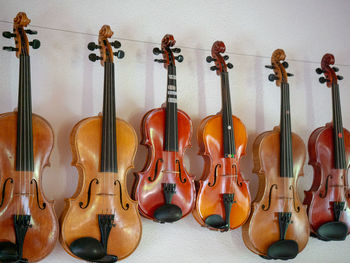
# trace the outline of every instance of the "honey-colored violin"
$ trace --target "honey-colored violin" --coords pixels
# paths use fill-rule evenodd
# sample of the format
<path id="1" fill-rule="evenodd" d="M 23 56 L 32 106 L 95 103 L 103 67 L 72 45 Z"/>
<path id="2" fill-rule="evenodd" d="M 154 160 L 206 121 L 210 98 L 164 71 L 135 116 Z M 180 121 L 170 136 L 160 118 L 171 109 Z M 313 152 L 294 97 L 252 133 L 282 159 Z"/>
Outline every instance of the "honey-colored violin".
<path id="1" fill-rule="evenodd" d="M 100 49 L 100 56 L 93 54 L 88 55 L 91 61 L 101 60 L 101 64 L 104 68 L 104 91 L 102 116 L 97 116 L 84 119 L 75 125 L 71 134 L 71 147 L 73 154 L 72 164 L 77 167 L 79 174 L 78 186 L 74 195 L 69 199 L 65 199 L 65 208 L 60 219 L 61 229 L 60 241 L 65 250 L 74 257 L 93 262 L 110 263 L 125 258 L 135 250 L 140 241 L 142 228 L 136 202 L 129 197 L 126 185 L 126 179 L 127 171 L 132 167 L 137 145 L 137 137 L 135 131 L 127 122 L 116 118 L 115 95 L 115 89 L 114 56 L 120 59 L 124 56 L 124 51 L 113 52 L 112 47 L 118 48 L 122 45 L 117 41 L 110 43 L 108 39 L 112 37 L 113 33 L 108 25 L 104 25 L 99 32 L 98 45 L 92 42 L 87 46 L 91 50 Z"/>
<path id="2" fill-rule="evenodd" d="M 254 165 L 253 172 L 259 176 L 259 187 L 257 195 L 252 205 L 252 211 L 248 220 L 242 229 L 242 233 L 245 244 L 251 251 L 267 259 L 292 259 L 305 248 L 309 238 L 310 230 L 307 216 L 305 208 L 301 203 L 297 191 L 297 180 L 299 176 L 303 175 L 303 169 L 306 153 L 305 146 L 301 138 L 291 131 L 290 103 L 288 77 L 293 75 L 285 72 L 285 68 L 288 68 L 288 63 L 284 61 L 286 56 L 283 50 L 278 49 L 273 52 L 271 59 L 271 65 L 265 66 L 273 70 L 275 74 L 269 75 L 269 81 L 276 81 L 276 85 L 280 87 L 281 91 L 281 113 L 280 126 L 259 135 L 256 139 L 253 146 L 253 151 Z"/>
<path id="3" fill-rule="evenodd" d="M 28 41 L 27 34 L 32 35 L 38 32 L 26 28 L 30 22 L 25 13 L 21 12 L 14 18 L 13 32 L 3 32 L 3 37 L 15 39 L 16 47 L 4 47 L 3 49 L 9 51 L 15 51 L 19 62 L 19 78 L 18 111 L 0 114 L 0 234 L 0 262 L 36 262 L 44 258 L 54 249 L 58 236 L 58 224 L 52 201 L 48 201 L 43 193 L 41 180 L 43 169 L 49 165 L 49 158 L 53 148 L 54 138 L 53 130 L 48 122 L 41 117 L 32 113 L 30 65 L 29 46 L 35 49 L 40 47 L 40 40 Z"/>
<path id="4" fill-rule="evenodd" d="M 309 164 L 312 165 L 314 172 L 313 183 L 309 191 L 305 191 L 305 197 L 304 202 L 307 206 L 307 210 L 312 234 L 322 240 L 344 240 L 349 233 L 350 229 L 350 194 L 348 186 L 347 172 L 350 165 L 350 134 L 348 130 L 344 128 L 343 129 L 338 80 L 344 79 L 342 76 L 337 76 L 338 68 L 330 66 L 335 62 L 333 54 L 325 54 L 322 59 L 321 64 L 321 68 L 316 69 L 316 73 L 325 75 L 319 79 L 321 83 L 326 83 L 332 92 L 332 101 L 333 121 L 322 127 L 316 129 L 310 136 L 308 144 L 309 158 L 310 156 Z"/>
<path id="5" fill-rule="evenodd" d="M 215 66 L 210 67 L 221 77 L 222 105 L 222 109 L 218 114 L 209 116 L 202 120 L 198 130 L 197 137 L 201 154 L 205 162 L 205 167 L 202 178 L 199 182 L 195 209 L 192 211 L 195 218 L 202 226 L 206 226 L 211 229 L 225 231 L 239 227 L 247 220 L 250 212 L 250 196 L 248 184 L 243 178 L 240 171 L 240 159 L 246 153 L 247 135 L 245 127 L 241 120 L 232 114 L 229 81 L 227 69 L 234 66 L 230 63 L 226 64 L 225 60 L 229 58 L 227 55 L 223 56 L 220 54 L 225 52 L 225 44 L 221 41 L 216 41 L 212 47 L 212 56 L 207 56 L 207 62 L 215 61 Z"/>
<path id="6" fill-rule="evenodd" d="M 194 178 L 190 177 L 183 164 L 183 156 L 186 148 L 190 147 L 190 142 L 192 131 L 192 124 L 191 120 L 187 114 L 181 110 L 177 109 L 177 98 L 176 71 L 175 60 L 182 62 L 184 58 L 180 55 L 176 56 L 172 53 L 178 53 L 182 50 L 173 47 L 175 44 L 174 36 L 168 34 L 163 37 L 161 48 L 154 48 L 152 52 L 156 55 L 162 54 L 164 59 L 155 59 L 156 62 L 163 63 L 168 72 L 167 77 L 167 87 L 166 106 L 161 108 L 154 109 L 146 113 L 143 118 L 141 128 L 143 138 L 141 143 L 149 148 L 148 160 L 144 168 L 141 172 L 137 173 L 138 179 L 135 185 L 135 197 L 138 201 L 140 213 L 147 218 L 160 222 L 174 222 L 189 214 L 192 210 L 194 206 L 195 194 Z"/>

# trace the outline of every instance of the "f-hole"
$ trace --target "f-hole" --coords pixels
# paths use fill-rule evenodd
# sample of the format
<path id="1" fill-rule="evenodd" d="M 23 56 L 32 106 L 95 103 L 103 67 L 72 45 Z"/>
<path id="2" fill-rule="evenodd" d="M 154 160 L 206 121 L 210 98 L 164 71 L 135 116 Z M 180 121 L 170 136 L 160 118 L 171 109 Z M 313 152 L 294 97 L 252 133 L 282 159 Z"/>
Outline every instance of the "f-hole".
<path id="1" fill-rule="evenodd" d="M 149 181 L 152 182 L 155 180 L 158 174 L 158 168 L 159 162 L 163 163 L 163 159 L 159 159 L 156 161 L 155 168 L 153 178 L 150 176 L 148 178 Z"/>
<path id="2" fill-rule="evenodd" d="M 269 194 L 268 206 L 266 209 L 266 207 L 263 203 L 262 208 L 262 210 L 267 211 L 268 211 L 271 205 L 271 201 L 272 191 L 274 187 L 277 189 L 278 189 L 277 184 L 273 184 L 270 189 Z"/>
<path id="3" fill-rule="evenodd" d="M 79 202 L 79 204 L 80 208 L 85 209 L 89 206 L 91 197 L 91 193 L 92 183 L 95 182 L 97 184 L 99 184 L 99 182 L 97 178 L 95 178 L 91 180 L 89 186 L 88 192 L 87 195 L 88 195 L 87 198 L 87 202 L 85 206 L 83 206 L 84 203 L 83 202 Z"/>
<path id="4" fill-rule="evenodd" d="M 325 198 L 327 196 L 328 190 L 328 186 L 329 178 L 333 179 L 331 178 L 333 178 L 332 175 L 328 175 L 326 179 L 325 190 L 324 194 L 322 194 L 322 192 L 318 195 L 322 198 Z"/>
<path id="5" fill-rule="evenodd" d="M 216 184 L 217 176 L 217 169 L 220 168 L 221 168 L 221 164 L 217 164 L 215 167 L 214 172 L 214 179 L 213 183 L 209 182 L 208 181 L 208 186 L 211 187 L 212 187 Z"/>
<path id="6" fill-rule="evenodd" d="M 5 193 L 7 182 L 9 182 L 13 184 L 13 179 L 11 178 L 7 178 L 4 183 L 2 191 L 2 194 L 0 206 L 1 208 L 4 202 L 5 194 Z"/>
<path id="7" fill-rule="evenodd" d="M 298 206 L 296 206 L 296 202 L 294 190 L 294 186 L 292 185 L 290 185 L 289 190 L 291 190 L 293 194 L 293 205 L 296 212 L 299 213 L 300 211 L 300 207 Z"/>
<path id="8" fill-rule="evenodd" d="M 46 207 L 46 203 L 43 202 L 41 207 L 41 204 L 40 206 L 39 198 L 39 194 L 37 182 L 35 179 L 32 179 L 31 182 L 32 185 L 34 181 L 35 185 L 36 193 L 36 198 L 38 206 L 40 210 L 44 210 Z"/>
<path id="9" fill-rule="evenodd" d="M 120 202 L 121 206 L 125 211 L 129 209 L 129 205 L 127 202 L 124 208 L 123 201 L 122 189 L 121 184 L 119 180 L 116 180 L 114 183 L 114 185 L 117 185 L 118 182 L 119 188 L 120 198 Z"/>
<path id="10" fill-rule="evenodd" d="M 178 168 L 179 178 L 181 183 L 186 183 L 187 179 L 186 181 L 186 178 L 182 178 L 181 169 L 181 165 L 179 160 L 176 160 L 176 163 Z"/>

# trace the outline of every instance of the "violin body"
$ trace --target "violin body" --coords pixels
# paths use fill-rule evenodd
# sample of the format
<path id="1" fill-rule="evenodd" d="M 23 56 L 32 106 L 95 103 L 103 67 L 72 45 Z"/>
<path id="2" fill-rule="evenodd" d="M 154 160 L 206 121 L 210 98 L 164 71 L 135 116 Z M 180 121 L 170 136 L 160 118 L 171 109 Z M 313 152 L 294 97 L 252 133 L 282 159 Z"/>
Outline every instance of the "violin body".
<path id="1" fill-rule="evenodd" d="M 199 181 L 196 204 L 193 214 L 195 218 L 202 226 L 206 226 L 213 230 L 220 230 L 211 227 L 205 224 L 205 220 L 209 215 L 218 214 L 225 218 L 225 207 L 222 199 L 224 193 L 234 193 L 234 197 L 235 203 L 231 206 L 230 221 L 230 228 L 234 229 L 243 224 L 248 218 L 250 211 L 250 195 L 248 186 L 248 182 L 243 179 L 240 170 L 240 159 L 246 153 L 247 139 L 247 134 L 244 124 L 236 117 L 232 115 L 232 120 L 234 131 L 236 154 L 236 158 L 224 158 L 223 141 L 222 114 L 220 113 L 204 118 L 199 127 L 197 136 L 200 150 L 199 154 L 203 156 L 205 163 L 202 179 Z M 232 171 L 236 174 L 231 177 Z"/>
<path id="2" fill-rule="evenodd" d="M 186 149 L 190 147 L 190 141 L 192 133 L 192 122 L 188 115 L 181 110 L 177 110 L 178 132 L 178 152 L 164 151 L 164 141 L 166 108 L 157 108 L 146 113 L 143 117 L 141 131 L 143 137 L 141 144 L 147 146 L 149 151 L 148 156 L 148 160 L 145 166 L 141 172 L 137 173 L 138 177 L 136 184 L 136 192 L 135 197 L 139 205 L 139 210 L 143 216 L 150 219 L 154 219 L 154 211 L 166 201 L 162 189 L 162 183 L 171 183 L 176 184 L 176 193 L 172 198 L 172 204 L 176 205 L 181 208 L 183 217 L 189 214 L 192 210 L 194 206 L 195 194 L 195 188 L 193 180 L 186 170 L 183 164 L 183 157 Z"/>
<path id="3" fill-rule="evenodd" d="M 252 205 L 252 210 L 249 219 L 249 224 L 243 225 L 242 231 L 243 239 L 247 247 L 252 251 L 260 255 L 267 256 L 267 251 L 269 246 L 280 239 L 279 221 L 277 213 L 285 210 L 292 211 L 291 222 L 287 228 L 285 240 L 294 240 L 298 244 L 299 252 L 304 249 L 308 241 L 310 231 L 307 216 L 305 209 L 301 203 L 297 191 L 297 181 L 299 176 L 303 174 L 303 167 L 306 153 L 304 144 L 301 138 L 293 132 L 292 135 L 293 171 L 293 177 L 279 177 L 280 157 L 280 131 L 279 127 L 275 127 L 273 131 L 264 132 L 257 137 L 254 143 L 253 148 L 254 167 L 252 171 L 259 176 L 259 187 L 257 195 Z"/>
<path id="4" fill-rule="evenodd" d="M 339 221 L 345 223 L 348 228 L 348 235 L 350 230 L 350 212 L 349 208 L 350 202 L 350 196 L 347 179 L 347 174 L 350 164 L 350 132 L 344 128 L 343 132 L 344 137 L 346 169 L 335 169 L 334 162 L 333 125 L 330 123 L 325 126 L 316 129 L 310 136 L 308 144 L 309 158 L 310 156 L 309 164 L 312 165 L 314 172 L 314 176 L 312 185 L 309 191 L 305 191 L 305 196 L 304 203 L 308 206 L 307 210 L 312 233 L 316 233 L 320 226 L 328 222 L 334 221 L 335 216 L 332 207 L 332 203 L 335 201 L 341 201 L 345 202 L 344 210 L 340 214 Z"/>
<path id="5" fill-rule="evenodd" d="M 102 117 L 98 116 L 85 119 L 76 124 L 71 133 L 71 147 L 73 155 L 72 165 L 77 167 L 79 174 L 78 186 L 74 195 L 70 198 L 65 200 L 65 209 L 60 219 L 61 227 L 61 232 L 60 241 L 65 250 L 71 255 L 77 258 L 68 247 L 75 240 L 88 236 L 100 240 L 101 236 L 98 219 L 98 214 L 104 213 L 109 214 L 114 214 L 114 224 L 109 234 L 109 241 L 106 254 L 117 255 L 119 259 L 123 259 L 132 253 L 140 243 L 142 228 L 137 208 L 137 203 L 129 197 L 126 185 L 126 175 L 128 170 L 133 167 L 133 162 L 137 147 L 137 137 L 133 128 L 126 122 L 117 118 L 116 123 L 117 159 L 118 169 L 118 173 L 108 172 L 99 172 L 102 137 L 101 133 L 102 127 Z"/>
<path id="6" fill-rule="evenodd" d="M 0 115 L 0 174 L 1 196 L 3 196 L 0 207 L 0 227 L 1 231 L 0 236 L 0 241 L 9 241 L 15 244 L 16 240 L 14 224 L 14 215 L 23 214 L 28 214 L 31 216 L 30 225 L 25 236 L 23 248 L 23 256 L 30 262 L 35 262 L 39 261 L 48 255 L 53 249 L 56 244 L 58 236 L 58 224 L 55 212 L 53 206 L 54 202 L 47 200 L 42 190 L 41 180 L 43 169 L 49 165 L 49 158 L 53 148 L 54 138 L 53 130 L 48 122 L 40 116 L 32 114 L 33 140 L 34 166 L 34 172 L 15 170 L 17 131 L 17 112 L 4 113 Z"/>

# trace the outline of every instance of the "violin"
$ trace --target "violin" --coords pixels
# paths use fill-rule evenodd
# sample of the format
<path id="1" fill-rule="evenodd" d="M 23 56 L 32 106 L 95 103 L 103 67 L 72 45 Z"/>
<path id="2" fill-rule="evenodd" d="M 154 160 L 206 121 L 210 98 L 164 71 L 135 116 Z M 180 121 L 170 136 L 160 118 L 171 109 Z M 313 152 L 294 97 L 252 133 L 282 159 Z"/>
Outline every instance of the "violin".
<path id="1" fill-rule="evenodd" d="M 54 249 L 58 236 L 58 221 L 53 206 L 53 201 L 48 201 L 42 190 L 42 173 L 44 168 L 49 165 L 49 158 L 53 148 L 54 134 L 50 125 L 44 118 L 32 113 L 30 64 L 29 45 L 34 49 L 40 48 L 40 41 L 35 39 L 29 43 L 27 34 L 31 35 L 38 34 L 35 30 L 25 29 L 31 21 L 24 12 L 19 12 L 14 19 L 13 32 L 3 32 L 4 38 L 15 38 L 16 47 L 3 47 L 4 50 L 16 52 L 16 56 L 19 60 L 19 78 L 18 109 L 14 112 L 0 114 L 0 234 L 0 262 L 36 262 L 44 258 Z"/>
<path id="2" fill-rule="evenodd" d="M 91 41 L 88 45 L 89 50 L 100 49 L 100 57 L 93 53 L 89 55 L 89 59 L 94 62 L 100 60 L 104 70 L 104 88 L 102 116 L 90 117 L 82 120 L 75 125 L 71 133 L 71 147 L 73 155 L 72 164 L 78 169 L 79 175 L 78 186 L 74 195 L 70 198 L 65 200 L 65 208 L 60 219 L 61 229 L 60 241 L 67 253 L 77 258 L 92 262 L 111 263 L 129 256 L 140 243 L 142 228 L 136 202 L 130 198 L 126 185 L 126 179 L 127 171 L 132 168 L 137 146 L 137 137 L 135 131 L 130 124 L 116 117 L 115 90 L 114 56 L 120 59 L 124 57 L 124 52 L 120 50 L 113 52 L 112 46 L 117 49 L 122 46 L 118 40 L 110 43 L 108 39 L 112 37 L 113 33 L 109 25 L 104 25 L 99 32 L 98 45 Z"/>
<path id="3" fill-rule="evenodd" d="M 347 174 L 350 164 L 350 134 L 348 130 L 343 128 L 338 81 L 344 78 L 335 74 L 339 69 L 335 67 L 331 67 L 335 62 L 333 54 L 325 54 L 322 59 L 321 64 L 321 68 L 317 68 L 316 71 L 319 75 L 323 73 L 325 77 L 320 77 L 319 81 L 326 84 L 332 91 L 332 99 L 333 121 L 313 131 L 308 141 L 309 163 L 313 168 L 314 173 L 312 186 L 305 194 L 304 204 L 307 205 L 307 209 L 312 235 L 326 241 L 335 240 L 345 240 L 350 230 L 350 212 L 349 208 L 350 202 L 350 196 L 347 178 Z"/>
<path id="4" fill-rule="evenodd" d="M 195 187 L 193 178 L 189 175 L 184 166 L 183 161 L 183 156 L 186 149 L 190 147 L 190 141 L 192 133 L 192 122 L 190 118 L 184 111 L 177 109 L 177 97 L 176 72 L 175 59 L 179 62 L 183 61 L 183 55 L 174 56 L 174 53 L 178 53 L 182 51 L 174 46 L 176 42 L 172 35 L 167 34 L 162 38 L 161 49 L 155 47 L 152 52 L 156 55 L 162 54 L 164 59 L 155 59 L 156 62 L 163 63 L 167 73 L 167 88 L 166 103 L 165 107 L 153 109 L 146 113 L 143 117 L 141 127 L 141 131 L 143 138 L 141 144 L 147 146 L 149 151 L 148 159 L 142 171 L 137 173 L 137 180 L 134 186 L 135 199 L 138 200 L 139 208 L 140 213 L 147 218 L 161 223 L 170 222 L 174 222 L 189 214 L 192 210 L 194 206 L 195 194 Z"/>
<path id="5" fill-rule="evenodd" d="M 285 53 L 282 49 L 278 49 L 273 52 L 271 59 L 271 64 L 265 67 L 273 69 L 274 73 L 269 75 L 269 81 L 276 81 L 276 85 L 281 88 L 281 117 L 279 127 L 275 127 L 272 131 L 267 131 L 259 135 L 255 140 L 253 146 L 253 153 L 254 165 L 253 172 L 257 174 L 259 178 L 259 186 L 257 195 L 252 205 L 252 211 L 248 220 L 242 229 L 243 240 L 246 246 L 253 252 L 267 259 L 280 259 L 285 260 L 294 258 L 300 252 L 304 249 L 309 239 L 310 229 L 305 208 L 301 203 L 297 191 L 297 181 L 299 176 L 303 175 L 303 169 L 306 153 L 305 146 L 301 138 L 296 134 L 291 131 L 290 102 L 288 77 L 294 75 L 285 71 L 288 66 Z"/>
<path id="6" fill-rule="evenodd" d="M 247 138 L 246 128 L 239 118 L 232 115 L 229 81 L 227 68 L 234 67 L 231 63 L 226 64 L 225 60 L 229 59 L 228 55 L 223 56 L 220 54 L 225 52 L 225 44 L 221 41 L 216 41 L 213 45 L 211 51 L 212 56 L 207 56 L 207 62 L 215 61 L 215 65 L 210 68 L 221 77 L 222 103 L 222 109 L 218 114 L 209 116 L 202 120 L 198 130 L 197 137 L 201 154 L 205 162 L 205 167 L 202 178 L 199 182 L 195 209 L 193 210 L 193 214 L 198 223 L 211 229 L 225 231 L 239 227 L 247 220 L 250 212 L 250 194 L 247 181 L 244 181 L 240 171 L 240 160 L 242 156 L 246 154 Z"/>

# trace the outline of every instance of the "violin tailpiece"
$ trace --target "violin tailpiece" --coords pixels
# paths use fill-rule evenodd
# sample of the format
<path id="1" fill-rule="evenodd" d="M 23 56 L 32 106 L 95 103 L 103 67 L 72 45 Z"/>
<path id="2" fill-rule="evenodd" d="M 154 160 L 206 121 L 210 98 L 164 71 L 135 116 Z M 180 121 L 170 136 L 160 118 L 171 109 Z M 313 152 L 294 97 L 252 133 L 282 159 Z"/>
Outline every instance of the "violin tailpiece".
<path id="1" fill-rule="evenodd" d="M 165 183 L 163 187 L 164 187 L 163 192 L 164 190 L 164 196 L 166 205 L 167 204 L 171 204 L 171 201 L 173 196 L 176 192 L 176 184 Z"/>
<path id="2" fill-rule="evenodd" d="M 333 205 L 334 216 L 334 220 L 338 222 L 340 218 L 341 214 L 341 213 L 344 209 L 345 205 L 345 202 L 334 202 Z"/>
<path id="3" fill-rule="evenodd" d="M 116 225 L 114 224 L 113 223 L 114 219 L 114 215 L 112 214 L 99 214 L 98 216 L 98 220 L 101 236 L 101 241 L 102 245 L 107 253 L 108 240 L 111 229 Z"/>
<path id="4" fill-rule="evenodd" d="M 30 224 L 31 216 L 29 215 L 14 215 L 14 224 L 16 239 L 16 243 L 18 252 L 18 256 L 19 260 L 22 260 L 23 252 L 23 245 L 26 233 L 27 233 L 28 228 L 29 228 L 33 227 Z"/>
<path id="5" fill-rule="evenodd" d="M 286 233 L 289 225 L 291 222 L 291 217 L 292 213 L 290 212 L 279 212 L 278 215 L 279 224 L 280 232 L 280 240 L 285 240 Z"/>

